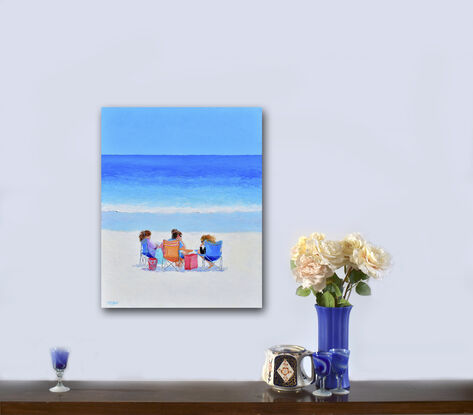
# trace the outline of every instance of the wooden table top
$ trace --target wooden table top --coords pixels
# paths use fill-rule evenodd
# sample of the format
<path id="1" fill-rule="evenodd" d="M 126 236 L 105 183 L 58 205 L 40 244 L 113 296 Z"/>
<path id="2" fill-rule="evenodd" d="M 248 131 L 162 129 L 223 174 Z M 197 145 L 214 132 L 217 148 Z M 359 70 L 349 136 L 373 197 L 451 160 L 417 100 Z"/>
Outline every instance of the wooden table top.
<path id="1" fill-rule="evenodd" d="M 290 392 L 276 392 L 263 382 L 211 382 L 205 381 L 183 382 L 100 382 L 64 381 L 71 388 L 70 392 L 58 394 L 49 392 L 48 388 L 54 385 L 54 381 L 0 381 L 0 415 L 25 414 L 131 414 L 193 414 L 310 414 L 362 414 L 387 413 L 392 414 L 439 413 L 473 413 L 473 381 L 352 381 L 351 394 L 344 396 L 333 396 L 327 399 L 316 398 L 311 393 L 315 387 L 309 387 L 298 393 Z"/>

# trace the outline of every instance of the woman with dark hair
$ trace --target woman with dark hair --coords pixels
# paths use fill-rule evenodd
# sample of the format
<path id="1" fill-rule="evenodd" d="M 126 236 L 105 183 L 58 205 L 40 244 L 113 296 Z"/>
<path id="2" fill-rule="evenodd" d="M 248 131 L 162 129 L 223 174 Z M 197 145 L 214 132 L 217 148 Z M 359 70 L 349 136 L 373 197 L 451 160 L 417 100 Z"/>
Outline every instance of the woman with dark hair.
<path id="1" fill-rule="evenodd" d="M 183 260 L 185 255 L 190 253 L 194 251 L 191 249 L 186 249 L 186 247 L 183 241 L 182 240 L 182 232 L 176 229 L 172 229 L 171 232 L 171 239 L 168 240 L 171 241 L 178 240 L 179 242 L 179 255 L 181 259 L 180 263 L 182 264 L 182 260 Z"/>
<path id="2" fill-rule="evenodd" d="M 155 243 L 151 241 L 150 236 L 151 238 L 151 232 L 148 230 L 143 230 L 145 231 L 141 231 L 139 235 L 139 239 L 141 243 L 142 249 L 142 254 L 148 257 L 149 258 L 155 258 L 156 256 L 156 250 L 157 250 L 159 246 Z"/>

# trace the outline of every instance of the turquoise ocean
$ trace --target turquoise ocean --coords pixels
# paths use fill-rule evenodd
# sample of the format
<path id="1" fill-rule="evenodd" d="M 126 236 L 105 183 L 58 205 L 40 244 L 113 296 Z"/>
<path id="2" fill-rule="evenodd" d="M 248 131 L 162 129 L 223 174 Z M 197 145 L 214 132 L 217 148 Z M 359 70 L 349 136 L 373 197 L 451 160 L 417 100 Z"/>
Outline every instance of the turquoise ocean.
<path id="1" fill-rule="evenodd" d="M 102 155 L 102 230 L 136 231 L 147 229 L 158 231 L 170 231 L 173 227 L 185 232 L 207 232 L 211 233 L 234 232 L 261 232 L 262 224 L 262 155 L 244 156 L 214 156 L 202 155 L 182 156 L 160 155 Z"/>

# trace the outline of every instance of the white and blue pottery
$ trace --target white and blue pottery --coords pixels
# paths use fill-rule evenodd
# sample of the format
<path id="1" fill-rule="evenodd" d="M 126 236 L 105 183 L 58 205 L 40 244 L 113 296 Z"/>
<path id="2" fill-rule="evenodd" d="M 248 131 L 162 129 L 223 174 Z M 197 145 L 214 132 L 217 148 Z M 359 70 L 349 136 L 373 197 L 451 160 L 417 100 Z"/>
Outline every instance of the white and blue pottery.
<path id="1" fill-rule="evenodd" d="M 312 356 L 312 352 L 301 346 L 293 345 L 277 345 L 266 350 L 266 359 L 263 367 L 262 378 L 265 382 L 276 390 L 281 391 L 299 391 L 304 387 L 312 384 L 314 380 L 313 367 L 313 363 L 311 358 L 311 372 L 310 376 L 306 374 L 302 365 L 303 358 Z"/>

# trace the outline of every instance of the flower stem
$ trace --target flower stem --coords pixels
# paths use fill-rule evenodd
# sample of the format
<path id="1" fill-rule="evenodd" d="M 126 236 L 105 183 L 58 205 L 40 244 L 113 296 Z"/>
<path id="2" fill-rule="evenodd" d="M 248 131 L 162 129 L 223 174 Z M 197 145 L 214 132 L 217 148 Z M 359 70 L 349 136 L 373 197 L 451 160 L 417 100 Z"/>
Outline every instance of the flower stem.
<path id="1" fill-rule="evenodd" d="M 352 284 L 350 283 L 348 283 L 345 289 L 345 291 L 343 295 L 343 298 L 346 299 L 347 299 L 347 295 L 349 291 L 350 289 L 351 291 L 351 288 Z"/>
<path id="2" fill-rule="evenodd" d="M 353 288 L 353 284 L 351 284 L 350 290 L 346 299 L 348 301 L 351 295 L 352 290 Z"/>
<path id="3" fill-rule="evenodd" d="M 349 276 L 352 270 L 352 268 L 351 267 L 347 267 L 346 270 L 346 275 L 343 281 L 343 284 L 348 283 L 345 289 L 343 296 L 344 299 L 347 299 L 346 296 L 350 287 L 351 287 L 351 283 L 349 281 Z"/>

